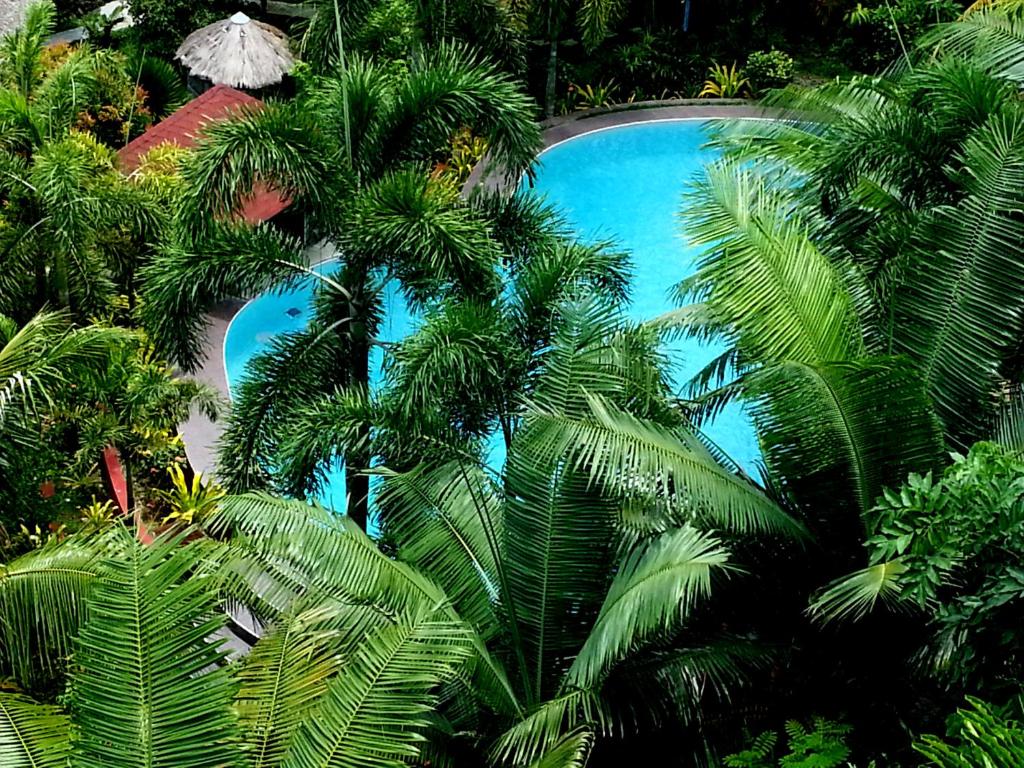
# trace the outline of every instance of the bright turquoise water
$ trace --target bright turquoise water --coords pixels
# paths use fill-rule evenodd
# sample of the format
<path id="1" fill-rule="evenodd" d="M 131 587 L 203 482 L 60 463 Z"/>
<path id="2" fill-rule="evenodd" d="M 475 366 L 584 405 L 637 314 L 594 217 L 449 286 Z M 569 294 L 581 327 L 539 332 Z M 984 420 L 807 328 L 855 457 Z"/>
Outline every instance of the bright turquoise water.
<path id="1" fill-rule="evenodd" d="M 684 189 L 706 163 L 714 159 L 714 152 L 702 146 L 707 140 L 704 123 L 687 121 L 662 121 L 630 125 L 586 134 L 553 147 L 542 154 L 534 190 L 563 213 L 583 239 L 611 239 L 632 254 L 634 276 L 629 314 L 635 320 L 648 320 L 674 307 L 668 295 L 671 287 L 693 272 L 697 254 L 683 239 L 678 215 Z M 293 290 L 262 295 L 245 306 L 233 319 L 225 340 L 224 359 L 229 387 L 234 387 L 243 377 L 246 364 L 278 334 L 303 328 L 310 318 L 313 283 L 313 278 Z M 751 423 L 740 407 L 730 405 L 706 431 L 710 437 L 747 471 L 754 472 L 759 454 Z M 683 340 L 670 346 L 674 364 L 673 379 L 680 387 L 723 349 L 694 340 Z M 398 294 L 392 293 L 387 301 L 389 308 L 381 335 L 385 341 L 398 341 L 413 330 L 417 323 Z M 336 470 L 321 501 L 335 509 L 345 508 L 343 474 Z M 375 347 L 371 363 L 371 381 L 381 380 L 381 351 Z M 504 452 L 496 445 L 491 458 L 500 463 Z"/>

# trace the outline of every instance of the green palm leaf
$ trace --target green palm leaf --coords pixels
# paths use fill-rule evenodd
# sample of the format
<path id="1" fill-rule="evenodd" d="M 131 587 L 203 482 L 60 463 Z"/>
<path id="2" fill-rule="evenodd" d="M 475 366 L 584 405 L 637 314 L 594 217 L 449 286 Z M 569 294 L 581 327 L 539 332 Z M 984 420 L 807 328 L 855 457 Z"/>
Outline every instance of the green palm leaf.
<path id="1" fill-rule="evenodd" d="M 821 509 L 849 503 L 853 512 L 866 513 L 886 486 L 900 482 L 908 472 L 926 472 L 940 463 L 943 449 L 942 432 L 915 368 L 904 358 L 875 358 L 855 362 L 813 365 L 788 362 L 773 366 L 749 377 L 745 385 L 762 439 L 762 449 L 769 467 L 794 488 L 802 502 L 811 506 L 813 498 L 822 501 Z M 825 489 L 820 482 L 826 477 L 843 480 L 845 487 L 840 496 L 834 484 Z"/>
<path id="2" fill-rule="evenodd" d="M 995 75 L 1017 82 L 1024 81 L 1024 17 L 1019 6 L 1003 8 L 998 5 L 976 10 L 955 22 L 938 26 L 920 40 L 920 46 L 927 50 L 933 50 L 937 47 L 943 51 L 967 58 L 982 65 Z"/>
<path id="3" fill-rule="evenodd" d="M 589 477 L 558 457 L 539 456 L 525 447 L 531 442 L 528 429 L 519 430 L 506 463 L 506 507 L 502 556 L 507 572 L 507 607 L 516 635 L 512 639 L 523 655 L 517 659 L 527 692 L 527 701 L 539 701 L 554 692 L 562 672 L 572 661 L 593 622 L 610 579 L 607 564 L 614 541 L 617 505 L 590 485 Z"/>
<path id="4" fill-rule="evenodd" d="M 430 726 L 429 710 L 436 703 L 439 686 L 452 678 L 471 656 L 472 647 L 465 628 L 445 618 L 443 612 L 424 607 L 415 613 L 399 617 L 398 623 L 368 636 L 345 669 L 328 684 L 327 693 L 296 733 L 284 764 L 285 768 L 364 768 L 375 766 L 399 768 L 417 757 L 424 730 Z"/>
<path id="5" fill-rule="evenodd" d="M 555 697 L 538 705 L 496 739 L 490 750 L 492 760 L 500 764 L 514 766 L 528 766 L 563 745 L 575 733 L 590 729 L 604 732 L 610 725 L 606 704 L 592 690 L 574 690 Z"/>
<path id="6" fill-rule="evenodd" d="M 438 583 L 451 598 L 454 606 L 461 616 L 485 635 L 493 632 L 496 626 L 495 599 L 498 593 L 498 580 L 495 548 L 502 533 L 502 513 L 495 490 L 482 469 L 456 460 L 435 468 L 424 465 L 404 473 L 382 470 L 383 482 L 379 488 L 377 501 L 384 529 L 397 546 L 399 558 L 421 569 Z"/>
<path id="7" fill-rule="evenodd" d="M 0 763 L 6 768 L 63 768 L 68 765 L 68 736 L 69 724 L 67 716 L 56 707 L 39 704 L 25 696 L 0 692 Z"/>
<path id="8" fill-rule="evenodd" d="M 241 685 L 236 699 L 245 748 L 253 768 L 269 768 L 280 765 L 297 729 L 326 690 L 329 681 L 341 668 L 345 658 L 338 650 L 338 645 L 345 645 L 344 636 L 356 633 L 360 641 L 369 629 L 364 622 L 350 622 L 346 613 L 334 610 L 328 605 L 291 611 L 267 630 L 241 663 L 238 674 Z"/>
<path id="9" fill-rule="evenodd" d="M 367 605 L 388 616 L 411 614 L 426 606 L 445 605 L 449 621 L 461 622 L 444 591 L 416 570 L 385 555 L 351 520 L 333 514 L 316 505 L 254 493 L 226 498 L 208 523 L 210 532 L 219 537 L 232 536 L 222 557 L 231 567 L 219 571 L 226 594 L 244 604 L 260 606 L 274 617 L 286 610 L 300 594 L 352 606 Z M 514 715 L 521 707 L 503 669 L 478 634 L 466 631 L 474 652 L 473 671 L 480 695 L 497 711 Z"/>
<path id="10" fill-rule="evenodd" d="M 966 196 L 955 204 L 938 208 L 922 222 L 915 245 L 912 279 L 903 279 L 896 289 L 894 335 L 896 349 L 914 359 L 950 436 L 965 445 L 988 434 L 992 424 L 994 397 L 999 381 L 1000 366 L 1016 344 L 1019 319 L 1024 312 L 1024 266 L 1012 254 L 1024 237 L 1024 224 L 1020 219 L 1024 206 L 1024 115 L 993 117 L 967 140 L 959 160 L 963 168 L 961 175 Z"/>
<path id="11" fill-rule="evenodd" d="M 729 471 L 716 461 L 697 438 L 681 429 L 672 430 L 649 421 L 638 419 L 598 396 L 588 395 L 589 418 L 572 418 L 537 410 L 528 413 L 529 426 L 520 439 L 528 441 L 533 455 L 544 461 L 561 456 L 604 488 L 622 495 L 639 494 L 667 497 L 682 515 L 701 518 L 728 529 L 744 532 L 759 530 L 799 534 L 803 528 L 785 513 L 752 482 Z"/>
<path id="12" fill-rule="evenodd" d="M 91 326 L 81 329 L 72 329 L 69 316 L 59 312 L 40 312 L 20 328 L 0 314 L 0 422 L 0 427 L 14 402 L 29 407 L 50 403 L 55 389 L 71 382 L 91 367 L 102 368 L 113 349 L 130 337 L 124 330 Z"/>
<path id="13" fill-rule="evenodd" d="M 0 567 L 0 667 L 26 687 L 43 687 L 61 673 L 72 651 L 74 638 L 88 616 L 88 601 L 103 563 L 106 548 L 111 542 L 110 536 L 80 536 L 49 544 Z"/>
<path id="14" fill-rule="evenodd" d="M 712 573 L 728 570 L 729 553 L 717 538 L 690 527 L 685 527 L 664 534 L 635 549 L 619 567 L 596 622 L 566 677 L 565 684 L 568 688 L 591 688 L 597 686 L 615 664 L 623 659 L 629 651 L 655 635 L 679 626 L 695 605 L 709 597 Z"/>
<path id="15" fill-rule="evenodd" d="M 530 764 L 530 768 L 585 768 L 588 761 L 594 738 L 593 732 L 588 727 L 580 727 L 566 735 Z"/>
<path id="16" fill-rule="evenodd" d="M 809 611 L 822 621 L 829 621 L 860 618 L 868 613 L 880 602 L 896 607 L 902 607 L 901 597 L 902 589 L 899 577 L 907 568 L 898 560 L 876 564 L 835 581 L 813 599 Z"/>
<path id="17" fill-rule="evenodd" d="M 236 722 L 231 706 L 234 691 L 228 669 L 221 666 L 226 654 L 208 639 L 223 625 L 211 579 L 188 576 L 202 556 L 199 544 L 182 546 L 180 540 L 163 540 L 144 548 L 127 529 L 120 529 L 122 555 L 107 559 L 101 579 L 89 598 L 89 618 L 76 640 L 75 670 L 71 677 L 70 700 L 74 725 L 71 738 L 73 766 L 100 768 L 161 765 L 194 768 L 237 765 Z"/>
<path id="18" fill-rule="evenodd" d="M 704 180 L 690 197 L 684 220 L 693 243 L 710 246 L 699 262 L 698 271 L 680 291 L 703 300 L 714 332 L 720 329 L 737 345 L 743 360 L 771 361 L 784 359 L 808 362 L 842 360 L 858 355 L 863 348 L 856 316 L 846 283 L 833 258 L 809 237 L 810 225 L 789 192 L 769 187 L 764 177 L 727 161 L 708 167 Z"/>

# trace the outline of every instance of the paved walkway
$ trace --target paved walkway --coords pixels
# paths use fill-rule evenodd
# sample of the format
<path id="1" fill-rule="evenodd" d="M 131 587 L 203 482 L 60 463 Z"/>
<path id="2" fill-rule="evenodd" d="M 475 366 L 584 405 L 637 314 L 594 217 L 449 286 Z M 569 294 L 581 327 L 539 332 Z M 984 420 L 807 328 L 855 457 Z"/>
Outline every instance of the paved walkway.
<path id="1" fill-rule="evenodd" d="M 667 106 L 663 103 L 639 104 L 581 113 L 555 118 L 544 123 L 543 141 L 546 148 L 568 138 L 602 128 L 641 122 L 670 119 L 763 117 L 767 114 L 756 105 L 687 100 Z M 206 358 L 201 369 L 195 374 L 195 378 L 212 385 L 227 397 L 227 387 L 223 355 L 223 341 L 230 321 L 243 305 L 242 301 L 224 302 L 208 315 L 209 328 L 205 344 Z M 181 428 L 187 455 L 193 467 L 207 476 L 213 475 L 216 462 L 216 445 L 223 428 L 223 422 L 213 423 L 200 414 L 194 414 Z M 324 258 L 324 251 L 320 246 L 310 251 L 310 264 Z M 471 188 L 482 180 L 483 169 L 478 169 L 470 178 L 467 187 Z M 489 185 L 500 184 L 501 180 L 492 176 L 483 182 Z"/>

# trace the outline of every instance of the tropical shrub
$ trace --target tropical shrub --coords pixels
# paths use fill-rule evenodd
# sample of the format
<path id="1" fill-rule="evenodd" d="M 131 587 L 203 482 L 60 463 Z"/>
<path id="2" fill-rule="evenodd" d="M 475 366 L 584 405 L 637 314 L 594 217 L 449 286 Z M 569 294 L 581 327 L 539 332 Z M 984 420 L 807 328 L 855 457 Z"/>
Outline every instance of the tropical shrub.
<path id="1" fill-rule="evenodd" d="M 574 85 L 573 89 L 576 97 L 576 109 L 590 109 L 609 106 L 613 103 L 613 96 L 617 87 L 613 79 L 606 84 L 590 85 Z"/>
<path id="2" fill-rule="evenodd" d="M 201 473 L 194 473 L 191 480 L 187 479 L 185 473 L 180 464 L 172 463 L 167 470 L 171 481 L 171 490 L 159 492 L 159 496 L 169 509 L 163 519 L 167 521 L 178 521 L 186 525 L 199 523 L 212 514 L 225 494 L 215 483 L 210 482 L 204 483 Z"/>
<path id="3" fill-rule="evenodd" d="M 682 36 L 676 28 L 655 30 L 647 29 L 640 30 L 635 40 L 621 44 L 615 48 L 608 67 L 617 73 L 625 91 L 635 93 L 637 100 L 657 97 L 664 92 L 685 92 L 702 69 L 696 60 L 696 54 L 686 49 Z"/>
<path id="4" fill-rule="evenodd" d="M 52 422 L 54 409 L 65 403 L 82 378 L 103 371 L 125 337 L 122 331 L 96 326 L 75 329 L 66 313 L 39 313 L 22 326 L 7 316 L 0 316 L 0 478 L 0 560 L 16 554 L 19 546 L 25 544 L 16 534 L 22 527 L 30 529 L 67 518 L 81 498 L 79 493 L 56 484 L 69 473 L 69 457 L 64 442 L 50 440 L 47 434 Z"/>
<path id="5" fill-rule="evenodd" d="M 755 738 L 746 750 L 724 757 L 724 765 L 730 768 L 844 768 L 849 765 L 847 758 L 852 754 L 846 740 L 851 730 L 848 725 L 821 718 L 815 718 L 810 728 L 795 720 L 785 723 L 786 744 L 779 745 L 778 732 L 765 731 Z"/>
<path id="6" fill-rule="evenodd" d="M 865 544 L 869 554 L 869 568 L 833 586 L 819 598 L 814 607 L 823 617 L 860 616 L 878 601 L 913 607 L 928 617 L 934 632 L 919 656 L 929 670 L 948 682 L 993 696 L 1003 689 L 1018 690 L 1024 680 L 1024 647 L 1016 628 L 1024 598 L 1024 575 L 1019 566 L 1024 553 L 1024 458 L 993 443 L 978 443 L 965 455 L 957 455 L 941 477 L 912 475 L 899 491 L 887 490 L 869 515 L 871 533 Z"/>
<path id="7" fill-rule="evenodd" d="M 953 719 L 950 738 L 943 739 L 933 736 L 925 736 L 914 744 L 914 748 L 929 761 L 927 765 L 939 768 L 991 768 L 995 766 L 1010 766 L 1018 764 L 1024 751 L 1024 728 L 1017 720 L 1007 717 L 991 706 L 976 699 L 968 699 L 968 708 L 961 709 Z"/>
<path id="8" fill-rule="evenodd" d="M 744 95 L 749 90 L 750 82 L 738 68 L 734 61 L 730 66 L 722 65 L 715 63 L 708 69 L 708 78 L 699 94 L 699 98 L 736 98 Z"/>
<path id="9" fill-rule="evenodd" d="M 785 53 L 774 48 L 769 51 L 755 51 L 750 54 L 743 70 L 744 76 L 748 79 L 753 90 L 760 93 L 765 91 L 784 87 L 792 81 L 794 72 L 794 61 L 792 57 Z"/>
<path id="10" fill-rule="evenodd" d="M 853 32 L 857 55 L 865 57 L 867 63 L 876 69 L 885 67 L 901 57 L 906 57 L 917 39 L 932 25 L 951 21 L 957 18 L 963 10 L 963 5 L 955 0 L 899 0 L 895 2 L 887 2 L 866 5 L 859 3 L 846 14 L 846 19 Z"/>
<path id="11" fill-rule="evenodd" d="M 130 33 L 149 53 L 171 61 L 177 48 L 188 34 L 221 18 L 225 18 L 238 9 L 234 4 L 215 0 L 199 3 L 192 0 L 126 0 L 134 23 Z"/>

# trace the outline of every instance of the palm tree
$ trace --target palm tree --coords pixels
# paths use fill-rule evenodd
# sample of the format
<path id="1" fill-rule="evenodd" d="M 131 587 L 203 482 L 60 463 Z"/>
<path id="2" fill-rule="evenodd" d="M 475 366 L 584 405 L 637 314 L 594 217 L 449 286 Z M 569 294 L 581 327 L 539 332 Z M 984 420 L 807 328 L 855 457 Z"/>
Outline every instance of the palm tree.
<path id="1" fill-rule="evenodd" d="M 45 453 L 40 448 L 42 437 L 41 423 L 66 401 L 68 393 L 84 377 L 104 370 L 118 346 L 124 342 L 125 332 L 100 326 L 74 327 L 66 313 L 44 311 L 22 325 L 6 315 L 0 315 L 0 491 L 9 501 L 15 488 L 23 488 L 46 478 L 33 478 L 26 483 L 24 466 L 32 466 L 32 457 Z M 25 500 L 17 499 L 27 506 Z"/>
<path id="2" fill-rule="evenodd" d="M 838 472 L 853 481 L 852 512 L 864 514 L 886 485 L 896 485 L 909 473 L 939 468 L 945 446 L 959 449 L 991 434 L 1005 383 L 1017 378 L 1024 300 L 1024 269 L 1012 255 L 1024 240 L 1020 216 L 1024 117 L 1012 82 L 989 71 L 983 55 L 963 57 L 955 47 L 926 44 L 914 69 L 881 77 L 860 77 L 807 92 L 789 91 L 776 102 L 801 120 L 763 123 L 722 139 L 734 157 L 711 170 L 697 193 L 689 220 L 698 240 L 710 246 L 699 273 L 682 290 L 703 300 L 697 309 L 682 310 L 676 318 L 689 330 L 723 335 L 733 348 L 697 384 L 714 382 L 720 372 L 738 372 L 739 379 L 705 398 L 707 407 L 740 391 L 752 400 L 770 470 L 808 508 L 824 508 L 813 487 Z M 946 28 L 943 34 L 955 39 L 963 21 Z"/>
<path id="3" fill-rule="evenodd" d="M 166 765 L 400 765 L 407 761 L 566 766 L 584 765 L 595 740 L 612 736 L 630 706 L 646 709 L 653 692 L 694 715 L 699 690 L 729 689 L 743 664 L 757 662 L 761 652 L 740 639 L 695 631 L 679 634 L 721 577 L 735 571 L 726 540 L 768 532 L 793 534 L 798 528 L 758 487 L 716 462 L 650 377 L 649 356 L 604 300 L 583 297 L 562 306 L 564 320 L 535 372 L 539 382 L 513 438 L 503 487 L 462 449 L 432 455 L 410 471 L 384 470 L 380 504 L 385 538 L 396 557 L 386 557 L 352 521 L 315 506 L 256 493 L 227 498 L 204 524 L 206 538 L 172 536 L 147 550 L 118 525 L 93 537 L 77 536 L 30 554 L 0 570 L 0 667 L 31 691 L 50 690 L 69 672 L 70 715 L 12 694 L 0 694 L 0 735 L 34 756 L 52 750 L 83 764 L 125 765 L 159 759 Z M 224 649 L 206 640 L 227 623 L 215 607 L 221 602 L 247 606 L 261 623 L 260 638 L 237 664 L 223 666 Z M 625 690 L 643 690 L 636 702 L 621 697 Z"/>
<path id="4" fill-rule="evenodd" d="M 413 306 L 424 306 L 442 293 L 492 295 L 497 289 L 494 268 L 501 253 L 480 210 L 466 204 L 448 183 L 427 177 L 425 166 L 463 125 L 487 137 L 493 163 L 514 176 L 529 168 L 540 140 L 527 99 L 510 78 L 456 46 L 444 45 L 424 56 L 398 77 L 362 59 L 353 59 L 341 73 L 310 80 L 293 102 L 269 104 L 259 111 L 210 126 L 185 171 L 186 196 L 180 241 L 148 269 L 143 310 L 152 338 L 187 370 L 197 365 L 204 326 L 202 311 L 221 299 L 266 290 L 285 280 L 314 278 L 319 285 L 318 319 L 309 337 L 280 344 L 275 359 L 281 375 L 264 374 L 267 388 L 290 386 L 289 395 L 302 398 L 303 387 L 323 388 L 312 375 L 294 376 L 294 372 L 333 369 L 326 380 L 345 388 L 367 390 L 369 353 L 382 311 L 380 286 L 395 278 Z M 268 226 L 252 227 L 226 222 L 257 182 L 269 185 L 292 198 L 306 214 L 310 240 L 327 239 L 341 254 L 341 269 L 331 276 L 308 269 L 302 242 Z M 356 447 L 345 459 L 350 513 L 365 526 L 368 482 L 356 469 L 369 466 L 369 455 Z M 249 474 L 234 487 L 250 487 L 259 479 Z M 259 452 L 253 446 L 238 457 L 247 463 Z"/>
<path id="5" fill-rule="evenodd" d="M 965 21 L 945 27 L 924 41 L 911 69 L 786 93 L 775 102 L 794 120 L 759 124 L 721 135 L 728 158 L 708 171 L 688 207 L 689 234 L 707 248 L 695 275 L 680 292 L 699 301 L 664 320 L 688 332 L 723 338 L 730 350 L 694 381 L 692 409 L 699 417 L 733 396 L 750 402 L 771 481 L 796 507 L 825 547 L 819 562 L 832 584 L 812 602 L 816 616 L 860 615 L 877 601 L 899 596 L 902 564 L 889 557 L 871 559 L 872 568 L 832 581 L 864 565 L 863 540 L 876 537 L 882 492 L 901 487 L 909 474 L 940 473 L 950 450 L 960 451 L 997 431 L 1013 436 L 1014 382 L 1018 381 L 1024 294 L 1024 270 L 1015 255 L 1024 243 L 1020 214 L 1024 185 L 1024 122 L 1016 85 L 986 55 L 995 48 L 969 48 L 942 41 L 960 39 Z"/>
<path id="6" fill-rule="evenodd" d="M 48 304 L 75 311 L 80 319 L 106 312 L 116 290 L 126 291 L 133 301 L 135 262 L 147 256 L 147 243 L 156 242 L 164 222 L 162 201 L 146 185 L 125 181 L 117 171 L 115 154 L 88 133 L 73 130 L 83 110 L 101 100 L 104 78 L 120 80 L 135 94 L 134 79 L 128 76 L 126 61 L 111 52 L 93 50 L 83 45 L 52 67 L 42 65 L 45 41 L 54 30 L 55 11 L 51 2 L 31 4 L 23 26 L 0 40 L 0 196 L 4 202 L 3 231 L 0 237 L 0 310 L 23 321 Z M 117 244 L 131 243 L 131 248 L 117 248 Z"/>
<path id="7" fill-rule="evenodd" d="M 98 326 L 75 329 L 66 314 L 58 312 L 39 313 L 21 327 L 12 319 L 0 314 L 0 428 L 17 428 L 18 420 L 35 409 L 52 406 L 61 388 L 73 382 L 90 367 L 101 368 L 105 366 L 115 343 L 123 340 L 123 332 Z"/>
<path id="8" fill-rule="evenodd" d="M 529 5 L 528 13 L 532 27 L 540 31 L 548 47 L 546 70 L 544 108 L 545 116 L 550 118 L 554 114 L 556 95 L 558 64 L 558 47 L 570 24 L 572 16 L 576 15 L 576 23 L 586 50 L 592 53 L 606 38 L 622 14 L 626 4 L 620 0 L 543 0 Z"/>
<path id="9" fill-rule="evenodd" d="M 37 146 L 28 161 L 15 152 L 0 158 L 7 165 L 0 191 L 7 203 L 4 213 L 5 228 L 0 238 L 3 271 L 0 309 L 21 319 L 48 304 L 72 310 L 81 318 L 107 313 L 119 290 L 131 294 L 134 286 L 134 264 L 146 251 L 144 241 L 159 234 L 165 222 L 152 188 L 125 180 L 116 169 L 114 154 L 87 134 L 76 133 Z M 115 248 L 122 238 L 140 244 L 123 252 Z"/>

